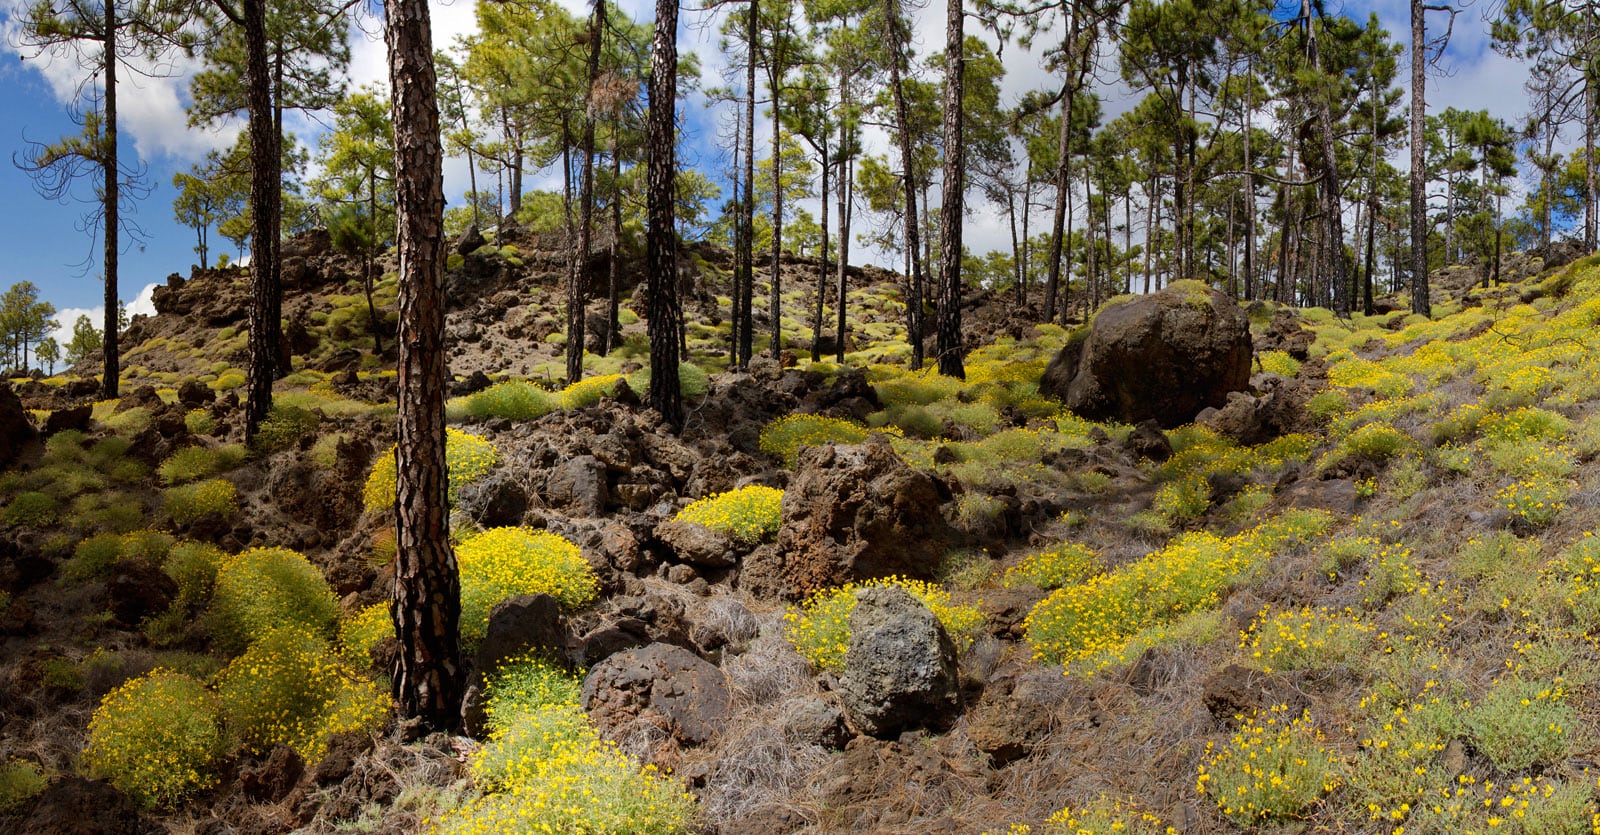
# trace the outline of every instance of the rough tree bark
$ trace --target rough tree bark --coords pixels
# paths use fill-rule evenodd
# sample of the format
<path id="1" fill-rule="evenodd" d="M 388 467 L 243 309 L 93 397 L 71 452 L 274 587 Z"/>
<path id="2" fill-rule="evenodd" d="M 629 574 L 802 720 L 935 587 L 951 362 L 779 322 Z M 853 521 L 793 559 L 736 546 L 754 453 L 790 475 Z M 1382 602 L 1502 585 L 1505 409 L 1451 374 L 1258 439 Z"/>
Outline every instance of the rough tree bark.
<path id="1" fill-rule="evenodd" d="M 385 0 L 386 30 L 395 135 L 396 202 L 399 258 L 398 415 L 395 588 L 390 609 L 401 648 L 393 674 L 393 694 L 402 715 L 417 717 L 430 727 L 446 730 L 459 726 L 464 681 L 459 648 L 459 577 L 448 534 L 445 415 L 444 408 L 446 378 L 444 346 L 442 149 L 440 143 L 429 13 L 426 0 Z"/>
<path id="2" fill-rule="evenodd" d="M 939 374 L 964 380 L 961 316 L 962 282 L 961 278 L 962 228 L 964 218 L 965 162 L 963 134 L 964 40 L 964 10 L 962 0 L 950 0 L 947 4 L 947 34 L 944 121 L 945 158 L 941 213 L 941 273 L 936 344 Z"/>
<path id="3" fill-rule="evenodd" d="M 281 197 L 279 138 L 275 131 L 270 72 L 265 31 L 266 0 L 243 0 L 241 11 L 246 48 L 249 124 L 252 158 L 250 201 L 252 213 L 251 246 L 252 302 L 249 317 L 249 356 L 246 437 L 252 440 L 272 406 L 272 385 L 279 367 L 281 300 L 275 267 L 279 232 L 278 213 Z"/>
<path id="4" fill-rule="evenodd" d="M 1411 69 L 1410 174 L 1409 179 L 1410 195 L 1411 283 L 1413 312 L 1431 317 L 1427 263 L 1425 143 L 1424 122 L 1426 110 L 1425 92 L 1426 42 L 1423 3 L 1419 0 L 1411 0 Z"/>
<path id="5" fill-rule="evenodd" d="M 897 140 L 901 156 L 903 186 L 906 210 L 904 218 L 911 273 L 908 278 L 909 292 L 906 300 L 908 336 L 912 351 L 911 369 L 920 369 L 923 361 L 921 278 L 922 268 L 914 170 L 914 158 L 909 131 L 909 109 L 902 84 L 904 53 L 908 41 L 896 0 L 884 0 L 884 14 L 890 50 L 890 87 L 894 97 Z"/>
<path id="6" fill-rule="evenodd" d="M 678 11 L 677 0 L 657 0 L 655 35 L 653 39 L 646 140 L 647 154 L 647 223 L 646 246 L 651 368 L 649 401 L 675 433 L 683 427 L 683 419 L 678 370 L 681 319 L 677 297 L 677 239 L 674 202 L 675 148 L 674 106 L 676 97 L 677 56 L 676 41 Z"/>
<path id="7" fill-rule="evenodd" d="M 103 136 L 107 137 L 103 167 L 104 219 L 104 309 L 102 348 L 103 358 L 102 399 L 116 399 L 119 395 L 120 359 L 118 340 L 120 322 L 118 290 L 119 226 L 119 164 L 117 146 L 117 92 L 116 71 L 117 56 L 115 3 L 108 1 L 104 3 L 104 117 L 105 123 Z"/>

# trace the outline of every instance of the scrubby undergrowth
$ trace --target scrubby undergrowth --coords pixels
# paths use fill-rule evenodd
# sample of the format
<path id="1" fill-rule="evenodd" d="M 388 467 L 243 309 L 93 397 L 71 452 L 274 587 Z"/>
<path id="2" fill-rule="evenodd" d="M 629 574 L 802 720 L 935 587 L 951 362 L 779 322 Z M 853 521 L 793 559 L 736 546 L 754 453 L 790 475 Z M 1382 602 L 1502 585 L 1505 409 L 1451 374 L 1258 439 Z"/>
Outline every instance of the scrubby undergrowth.
<path id="1" fill-rule="evenodd" d="M 1600 267 L 1590 264 L 1443 304 L 1435 317 L 1301 314 L 1316 338 L 1303 359 L 1263 342 L 1257 371 L 1305 386 L 1301 430 L 1248 446 L 1205 424 L 1165 432 L 1170 458 L 1140 457 L 1141 429 L 1082 421 L 1039 392 L 1039 376 L 1068 333 L 1057 326 L 1016 326 L 970 354 L 965 382 L 905 368 L 901 302 L 892 284 L 862 283 L 848 294 L 855 331 L 844 363 L 761 363 L 747 375 L 726 374 L 726 317 L 690 323 L 683 389 L 692 419 L 682 438 L 666 437 L 630 393 L 646 389 L 642 322 L 626 315 L 617 349 L 588 359 L 588 379 L 564 387 L 553 266 L 520 254 L 506 272 L 525 283 L 486 291 L 451 314 L 460 368 L 492 372 L 450 403 L 451 517 L 463 574 L 467 644 L 480 642 L 493 604 L 519 593 L 555 596 L 590 667 L 628 635 L 690 645 L 719 668 L 729 691 L 729 716 L 704 743 L 676 748 L 668 731 L 633 728 L 615 738 L 585 712 L 581 670 L 551 658 L 518 658 L 489 673 L 484 738 L 423 737 L 388 715 L 392 375 L 368 347 L 365 299 L 335 281 L 296 309 L 306 342 L 255 447 L 244 447 L 234 399 L 243 334 L 180 317 L 130 346 L 124 400 L 94 404 L 88 428 L 57 432 L 0 479 L 0 637 L 0 826 L 22 830 L 70 774 L 104 778 L 172 832 L 219 824 L 258 831 L 931 832 L 1600 832 L 1600 724 L 1600 500 L 1600 357 L 1587 346 L 1600 317 Z M 945 514 L 958 544 L 923 544 L 929 582 L 898 580 L 939 615 L 959 656 L 963 708 L 948 727 L 880 742 L 829 724 L 858 583 L 790 603 L 749 594 L 740 570 L 780 546 L 804 447 L 871 441 L 952 488 Z M 71 405 L 64 376 L 20 387 L 37 419 Z M 789 344 L 806 347 L 799 315 L 784 319 Z M 701 304 L 718 304 L 715 262 Z M 1263 337 L 1274 312 L 1263 306 L 1251 318 Z M 675 540 L 652 532 L 670 522 L 690 529 Z M 391 278 L 378 284 L 380 309 L 393 302 Z M 305 765 L 279 792 L 269 778 Z M 537 347 L 511 359 L 511 339 Z"/>

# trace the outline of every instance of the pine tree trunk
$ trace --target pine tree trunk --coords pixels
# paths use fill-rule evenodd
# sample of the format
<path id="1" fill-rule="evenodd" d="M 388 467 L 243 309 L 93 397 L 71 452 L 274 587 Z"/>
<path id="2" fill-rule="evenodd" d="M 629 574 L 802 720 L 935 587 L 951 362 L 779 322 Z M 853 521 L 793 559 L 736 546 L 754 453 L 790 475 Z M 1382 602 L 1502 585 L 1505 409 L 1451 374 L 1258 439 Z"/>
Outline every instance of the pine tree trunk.
<path id="1" fill-rule="evenodd" d="M 742 248 L 736 268 L 736 279 L 742 283 L 739 309 L 736 314 L 740 319 L 740 342 L 736 358 L 739 368 L 747 367 L 753 356 L 754 224 L 755 202 L 754 196 L 756 85 L 756 47 L 758 34 L 759 0 L 750 0 L 746 23 L 747 66 L 746 71 L 747 97 L 745 119 L 745 135 L 746 147 L 743 200 L 740 213 L 744 229 Z"/>
<path id="2" fill-rule="evenodd" d="M 612 195 L 610 203 L 611 214 L 608 275 L 608 324 L 604 349 L 606 354 L 621 344 L 619 327 L 621 253 L 620 240 L 622 225 L 621 199 L 620 191 L 621 169 L 619 142 L 614 138 L 611 153 L 612 177 L 613 189 L 617 192 Z"/>
<path id="3" fill-rule="evenodd" d="M 680 314 L 677 297 L 677 237 L 674 206 L 675 146 L 674 107 L 677 89 L 677 0 L 657 0 L 656 25 L 653 39 L 646 140 L 647 162 L 647 210 L 646 259 L 651 369 L 649 401 L 675 433 L 683 427 L 678 368 L 680 340 Z"/>
<path id="4" fill-rule="evenodd" d="M 839 252 L 837 260 L 837 288 L 836 311 L 837 319 L 836 362 L 843 365 L 847 330 L 847 270 L 849 254 L 849 238 L 851 226 L 851 198 L 853 187 L 848 150 L 850 140 L 847 119 L 840 119 L 839 181 L 836 187 L 839 232 Z M 841 101 L 846 99 L 848 87 L 847 78 L 841 76 Z"/>
<path id="5" fill-rule="evenodd" d="M 1425 143 L 1424 122 L 1426 111 L 1425 85 L 1426 47 L 1423 0 L 1411 0 L 1411 64 L 1410 169 L 1409 182 L 1410 199 L 1409 224 L 1410 228 L 1412 312 L 1431 317 L 1427 263 Z"/>
<path id="6" fill-rule="evenodd" d="M 824 304 L 827 293 L 829 273 L 828 265 L 829 243 L 828 221 L 830 176 L 828 156 L 825 143 L 821 153 L 821 232 L 822 238 L 813 322 L 812 361 L 817 362 L 821 359 L 820 346 L 824 317 Z"/>
<path id="7" fill-rule="evenodd" d="M 274 134 L 270 71 L 265 30 L 265 0 L 244 0 L 242 7 L 247 63 L 248 102 L 252 165 L 250 191 L 252 212 L 251 251 L 252 302 L 249 317 L 249 357 L 246 437 L 251 440 L 272 407 L 272 386 L 279 363 L 280 293 L 274 284 L 277 242 L 279 233 L 278 212 L 281 185 L 278 137 Z"/>
<path id="8" fill-rule="evenodd" d="M 964 217 L 965 161 L 963 129 L 964 45 L 964 0 L 948 0 L 947 8 L 946 81 L 944 95 L 944 132 L 945 154 L 941 214 L 941 267 L 936 345 L 939 374 L 960 379 L 965 379 L 961 323 L 962 282 L 961 278 L 962 236 Z"/>
<path id="9" fill-rule="evenodd" d="M 772 122 L 772 176 L 773 198 L 771 251 L 770 255 L 771 271 L 769 283 L 769 309 L 771 318 L 770 355 L 775 360 L 780 359 L 782 331 L 781 283 L 781 246 L 783 215 L 783 198 L 781 176 L 781 138 L 780 99 L 781 85 L 779 57 L 775 54 L 769 57 L 769 75 L 772 111 L 774 115 Z M 774 32 L 774 41 L 779 37 Z M 775 44 L 774 53 L 778 50 Z"/>
<path id="10" fill-rule="evenodd" d="M 902 81 L 908 38 L 904 31 L 896 0 L 884 0 L 884 12 L 890 51 L 890 86 L 895 102 L 895 128 L 901 156 L 903 188 L 906 210 L 904 218 L 908 255 L 911 265 L 906 303 L 908 339 L 912 350 L 911 369 L 920 370 L 923 360 L 921 313 L 921 261 L 913 151 L 909 131 L 909 107 L 905 97 Z"/>
<path id="11" fill-rule="evenodd" d="M 588 82 L 589 103 L 585 108 L 581 147 L 580 217 L 578 235 L 576 267 L 570 277 L 567 302 L 568 312 L 567 377 L 569 384 L 582 380 L 587 293 L 590 282 L 590 251 L 592 244 L 594 188 L 595 121 L 592 102 L 594 89 L 600 78 L 600 53 L 605 24 L 605 0 L 595 0 L 589 35 Z"/>
<path id="12" fill-rule="evenodd" d="M 391 611 L 401 647 L 393 674 L 394 695 L 401 715 L 418 717 L 437 730 L 458 728 L 464 683 L 459 648 L 459 578 L 449 539 L 444 401 L 446 381 L 444 342 L 442 164 L 428 6 L 425 0 L 385 0 L 395 146 L 399 270 L 398 401 L 395 583 Z"/>
<path id="13" fill-rule="evenodd" d="M 119 347 L 120 305 L 118 294 L 118 274 L 120 209 L 117 110 L 117 23 L 114 3 L 107 0 L 104 4 L 104 119 L 105 157 L 103 161 L 104 273 L 104 325 L 102 341 L 103 369 L 101 392 L 102 399 L 116 399 L 119 395 L 120 362 Z"/>

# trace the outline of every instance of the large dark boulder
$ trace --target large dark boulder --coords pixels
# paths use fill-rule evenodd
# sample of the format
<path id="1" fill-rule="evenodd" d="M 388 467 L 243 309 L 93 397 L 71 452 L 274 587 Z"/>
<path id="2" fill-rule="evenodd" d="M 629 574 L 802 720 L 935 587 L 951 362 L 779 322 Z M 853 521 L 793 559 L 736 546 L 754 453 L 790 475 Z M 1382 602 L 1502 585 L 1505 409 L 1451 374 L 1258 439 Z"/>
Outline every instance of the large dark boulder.
<path id="1" fill-rule="evenodd" d="M 892 738 L 902 730 L 924 726 L 942 728 L 952 720 L 960 705 L 955 645 L 931 611 L 901 587 L 889 586 L 857 591 L 857 603 L 849 618 L 850 638 L 839 688 L 849 720 L 861 731 L 880 738 Z"/>
<path id="2" fill-rule="evenodd" d="M 752 593 L 797 598 L 815 590 L 857 580 L 896 576 L 930 580 L 946 551 L 961 541 L 959 533 L 951 527 L 939 509 L 953 497 L 949 486 L 937 477 L 906 465 L 880 435 L 860 445 L 808 447 L 801 451 L 796 472 L 782 500 L 782 521 L 775 549 L 758 549 L 745 558 L 739 583 Z"/>
<path id="3" fill-rule="evenodd" d="M 1226 406 L 1228 393 L 1246 389 L 1251 373 L 1252 343 L 1245 312 L 1227 295 L 1193 281 L 1179 281 L 1155 293 L 1109 306 L 1097 315 L 1085 333 L 1075 335 L 1052 361 L 1041 381 L 1041 390 L 1061 400 L 1071 411 L 1090 419 L 1135 423 L 1153 419 L 1165 429 L 1189 423 L 1201 409 Z"/>
<path id="4" fill-rule="evenodd" d="M 649 751 L 634 751 L 660 767 L 674 764 L 681 748 L 704 745 L 723 730 L 729 721 L 731 699 L 722 671 L 688 650 L 668 644 L 657 643 L 611 655 L 592 669 L 582 688 L 583 707 L 604 737 L 616 740 L 658 740 Z"/>
<path id="5" fill-rule="evenodd" d="M 37 432 L 20 400 L 9 384 L 0 383 L 0 470 L 12 464 L 24 447 L 36 438 Z"/>

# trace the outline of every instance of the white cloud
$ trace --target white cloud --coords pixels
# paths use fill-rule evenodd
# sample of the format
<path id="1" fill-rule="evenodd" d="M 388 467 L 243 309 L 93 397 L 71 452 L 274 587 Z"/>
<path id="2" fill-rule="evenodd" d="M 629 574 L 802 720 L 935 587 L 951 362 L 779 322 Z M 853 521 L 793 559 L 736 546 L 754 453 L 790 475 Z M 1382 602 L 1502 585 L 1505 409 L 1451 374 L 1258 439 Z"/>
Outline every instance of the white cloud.
<path id="1" fill-rule="evenodd" d="M 185 162 L 196 160 L 210 150 L 231 146 L 239 128 L 235 120 L 212 132 L 189 129 L 184 108 L 191 78 L 203 67 L 200 59 L 173 55 L 154 62 L 143 57 L 126 58 L 118 64 L 117 107 L 119 132 L 132 139 L 138 156 L 146 161 L 162 158 Z M 0 51 L 18 56 L 47 82 L 57 102 L 64 107 L 90 108 L 85 96 L 99 98 L 101 87 L 99 76 L 92 76 L 99 49 L 91 48 L 82 54 L 69 45 L 41 51 L 22 46 L 21 23 L 30 4 L 25 0 L 0 0 Z"/>
<path id="2" fill-rule="evenodd" d="M 71 342 L 74 325 L 80 316 L 87 316 L 90 322 L 98 329 L 104 325 L 105 305 L 98 305 L 90 308 L 67 308 L 58 311 L 55 316 L 58 326 L 51 334 L 63 348 Z M 130 319 L 136 315 L 154 315 L 153 294 L 158 284 L 151 283 L 144 286 L 131 302 L 125 301 L 126 312 Z"/>

